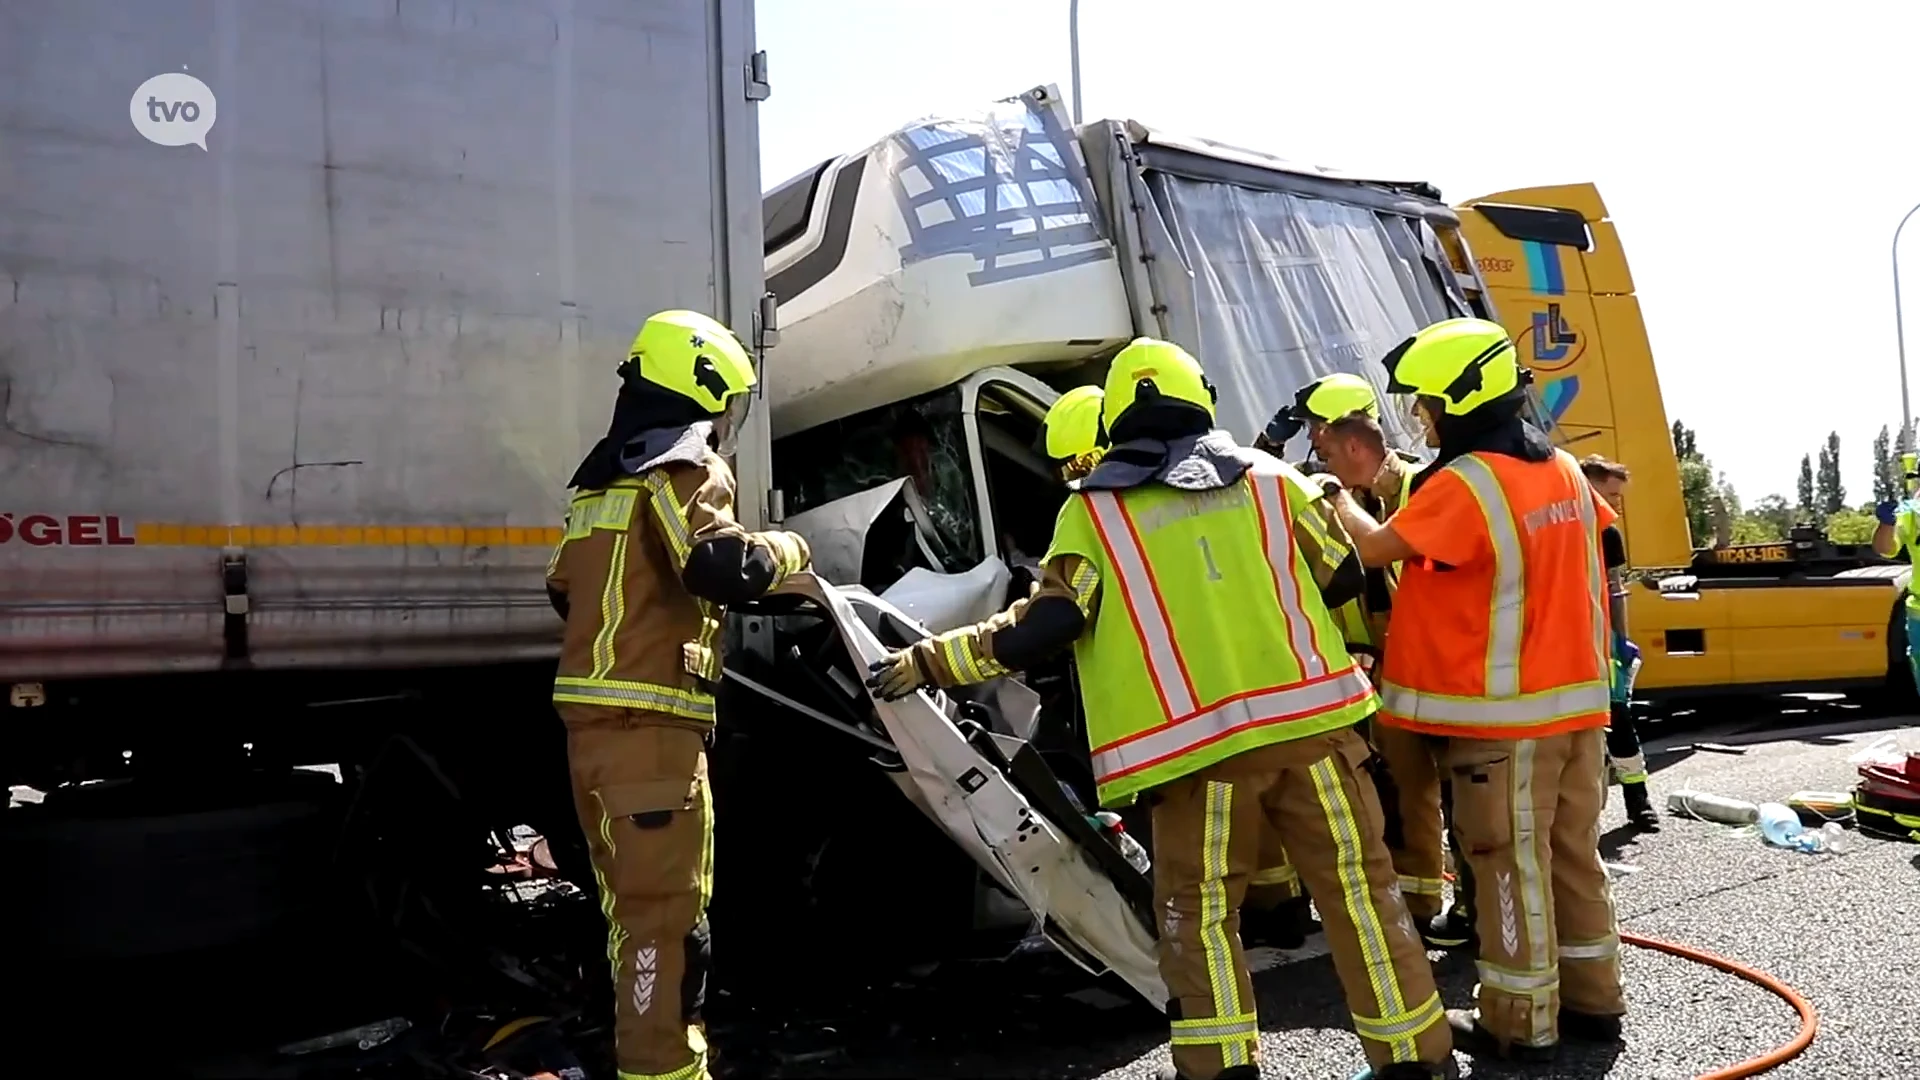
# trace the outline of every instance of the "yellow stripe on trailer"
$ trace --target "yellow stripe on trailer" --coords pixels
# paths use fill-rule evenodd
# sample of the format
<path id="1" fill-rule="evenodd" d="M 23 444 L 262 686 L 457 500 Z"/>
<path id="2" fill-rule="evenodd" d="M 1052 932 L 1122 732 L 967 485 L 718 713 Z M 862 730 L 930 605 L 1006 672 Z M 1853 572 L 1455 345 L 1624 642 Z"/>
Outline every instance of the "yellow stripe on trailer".
<path id="1" fill-rule="evenodd" d="M 187 547 L 358 546 L 552 547 L 560 542 L 564 531 L 559 527 L 476 527 L 452 525 L 215 525 L 151 522 L 139 522 L 135 528 L 135 541 L 138 545 Z"/>

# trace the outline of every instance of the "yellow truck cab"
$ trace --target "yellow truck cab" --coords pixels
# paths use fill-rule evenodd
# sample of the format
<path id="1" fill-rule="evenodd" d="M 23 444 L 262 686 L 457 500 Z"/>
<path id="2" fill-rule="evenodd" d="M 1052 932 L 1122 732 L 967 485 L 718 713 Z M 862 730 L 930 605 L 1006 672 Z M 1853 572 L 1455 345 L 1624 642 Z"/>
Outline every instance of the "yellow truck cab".
<path id="1" fill-rule="evenodd" d="M 1577 456 L 1597 453 L 1624 463 L 1633 475 L 1623 527 L 1636 584 L 1629 596 L 1629 628 L 1644 657 L 1637 689 L 1648 694 L 1773 692 L 1888 687 L 1911 693 L 1901 611 L 1908 570 L 1876 556 L 1864 545 L 1832 545 L 1813 527 L 1777 543 L 1692 547 L 1679 480 L 1679 471 L 1653 357 L 1620 236 L 1594 184 L 1574 184 L 1508 191 L 1467 201 L 1457 208 L 1464 239 L 1500 320 L 1514 337 L 1521 361 L 1533 370 L 1539 400 L 1560 444 Z"/>

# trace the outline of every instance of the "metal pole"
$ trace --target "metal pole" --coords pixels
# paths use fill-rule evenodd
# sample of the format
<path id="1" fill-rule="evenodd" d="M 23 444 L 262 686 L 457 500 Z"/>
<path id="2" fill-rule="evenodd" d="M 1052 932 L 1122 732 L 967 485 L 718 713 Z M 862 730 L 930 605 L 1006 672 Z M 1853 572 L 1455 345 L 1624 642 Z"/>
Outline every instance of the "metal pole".
<path id="1" fill-rule="evenodd" d="M 1069 23 L 1071 75 L 1071 86 L 1073 102 L 1072 111 L 1073 122 L 1077 125 L 1082 122 L 1080 53 L 1079 46 L 1079 0 L 1070 0 Z"/>
<path id="2" fill-rule="evenodd" d="M 1904 345 L 1904 324 L 1900 282 L 1900 269 L 1898 247 L 1901 235 L 1906 225 L 1916 212 L 1920 212 L 1920 204 L 1916 204 L 1901 220 L 1894 233 L 1892 244 L 1893 287 L 1896 312 L 1896 329 L 1903 416 L 1902 447 L 1905 451 L 1914 449 L 1912 418 L 1909 394 L 1907 369 Z"/>

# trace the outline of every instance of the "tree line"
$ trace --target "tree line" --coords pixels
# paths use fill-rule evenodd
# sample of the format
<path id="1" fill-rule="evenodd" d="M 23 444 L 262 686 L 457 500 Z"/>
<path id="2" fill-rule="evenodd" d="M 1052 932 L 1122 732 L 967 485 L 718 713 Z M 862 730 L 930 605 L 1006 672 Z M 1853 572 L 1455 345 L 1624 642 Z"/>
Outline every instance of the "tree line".
<path id="1" fill-rule="evenodd" d="M 1715 505 L 1724 509 L 1734 545 L 1785 540 L 1797 524 L 1818 526 L 1830 542 L 1841 544 L 1868 544 L 1877 523 L 1875 504 L 1904 497 L 1903 472 L 1898 457 L 1909 441 L 1905 436 L 1896 447 L 1888 425 L 1881 428 L 1872 445 L 1873 477 L 1871 498 L 1853 505 L 1848 504 L 1840 463 L 1841 441 L 1837 432 L 1832 432 L 1817 451 L 1802 456 L 1793 501 L 1780 494 L 1768 494 L 1746 508 L 1726 476 L 1714 469 L 1709 459 L 1699 450 L 1696 433 L 1677 420 L 1672 425 L 1673 444 L 1679 466 L 1682 495 L 1694 547 L 1713 545 L 1716 536 Z"/>

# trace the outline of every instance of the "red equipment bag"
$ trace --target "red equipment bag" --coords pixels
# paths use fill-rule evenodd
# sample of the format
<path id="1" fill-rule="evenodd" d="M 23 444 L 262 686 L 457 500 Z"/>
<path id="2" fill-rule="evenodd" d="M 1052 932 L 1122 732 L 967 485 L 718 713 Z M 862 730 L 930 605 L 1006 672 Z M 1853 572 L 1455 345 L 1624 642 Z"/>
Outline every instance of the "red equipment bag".
<path id="1" fill-rule="evenodd" d="M 1920 752 L 1909 752 L 1902 763 L 1864 763 L 1858 770 L 1862 778 L 1853 793 L 1857 826 L 1860 830 L 1897 839 L 1920 842 Z"/>

